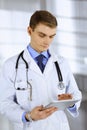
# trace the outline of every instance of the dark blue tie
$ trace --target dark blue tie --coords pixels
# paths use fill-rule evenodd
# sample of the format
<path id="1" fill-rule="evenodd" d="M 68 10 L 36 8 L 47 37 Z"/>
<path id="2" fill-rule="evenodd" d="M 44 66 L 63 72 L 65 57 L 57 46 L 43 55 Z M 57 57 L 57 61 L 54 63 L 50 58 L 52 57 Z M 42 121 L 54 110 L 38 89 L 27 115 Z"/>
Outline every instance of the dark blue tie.
<path id="1" fill-rule="evenodd" d="M 44 55 L 40 54 L 40 55 L 36 57 L 37 63 L 42 72 L 44 71 L 45 64 L 44 66 L 43 61 Z"/>

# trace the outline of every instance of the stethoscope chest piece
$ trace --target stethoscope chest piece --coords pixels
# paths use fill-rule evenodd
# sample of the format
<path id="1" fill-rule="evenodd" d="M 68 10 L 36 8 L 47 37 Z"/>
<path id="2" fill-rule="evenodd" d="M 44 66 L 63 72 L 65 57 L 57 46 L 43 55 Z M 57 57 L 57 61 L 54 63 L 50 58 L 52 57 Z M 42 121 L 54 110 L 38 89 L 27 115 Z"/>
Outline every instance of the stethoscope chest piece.
<path id="1" fill-rule="evenodd" d="M 65 87 L 63 82 L 59 82 L 58 87 L 59 90 L 63 90 Z"/>

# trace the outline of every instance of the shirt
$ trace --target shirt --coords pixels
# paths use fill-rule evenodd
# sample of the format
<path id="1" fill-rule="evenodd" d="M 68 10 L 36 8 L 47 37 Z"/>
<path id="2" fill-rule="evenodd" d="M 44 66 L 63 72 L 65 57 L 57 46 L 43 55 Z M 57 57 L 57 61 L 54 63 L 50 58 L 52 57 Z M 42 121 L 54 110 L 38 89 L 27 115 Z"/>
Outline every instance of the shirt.
<path id="1" fill-rule="evenodd" d="M 45 66 L 50 56 L 49 50 L 45 51 L 44 51 L 41 53 L 39 53 L 31 47 L 30 43 L 27 47 L 28 51 L 33 59 L 34 59 L 37 64 L 37 62 L 36 57 L 40 55 L 40 54 L 44 55 L 43 61 L 42 61 Z"/>

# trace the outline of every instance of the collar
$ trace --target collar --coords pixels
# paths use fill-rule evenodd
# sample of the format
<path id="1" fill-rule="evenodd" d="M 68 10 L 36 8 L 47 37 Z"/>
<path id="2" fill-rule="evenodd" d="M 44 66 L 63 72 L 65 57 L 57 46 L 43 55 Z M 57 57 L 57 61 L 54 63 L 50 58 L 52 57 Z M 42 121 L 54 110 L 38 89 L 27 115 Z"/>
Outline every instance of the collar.
<path id="1" fill-rule="evenodd" d="M 50 55 L 50 60 L 53 62 L 58 61 L 59 65 L 60 64 L 64 61 L 64 58 L 59 55 L 58 55 L 54 52 L 52 48 L 48 48 L 50 49 L 48 50 Z M 24 59 L 29 63 L 32 61 L 34 64 L 34 61 L 27 48 L 25 48 L 24 53 Z"/>
<path id="2" fill-rule="evenodd" d="M 48 60 L 50 56 L 49 50 L 45 51 L 41 52 L 43 53 L 39 53 L 34 49 L 32 48 L 30 44 L 27 46 L 28 51 L 33 59 L 34 59 L 41 54 L 44 55 Z"/>

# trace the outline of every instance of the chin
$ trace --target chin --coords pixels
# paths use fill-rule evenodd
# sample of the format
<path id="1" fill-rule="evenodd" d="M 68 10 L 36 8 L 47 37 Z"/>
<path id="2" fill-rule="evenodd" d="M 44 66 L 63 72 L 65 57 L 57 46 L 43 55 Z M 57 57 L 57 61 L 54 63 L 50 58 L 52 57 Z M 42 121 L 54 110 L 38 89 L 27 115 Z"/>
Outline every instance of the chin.
<path id="1" fill-rule="evenodd" d="M 43 49 L 43 51 L 47 51 L 49 49 L 47 48 L 45 49 Z"/>
<path id="2" fill-rule="evenodd" d="M 46 50 L 50 47 L 44 47 L 44 50 Z"/>

